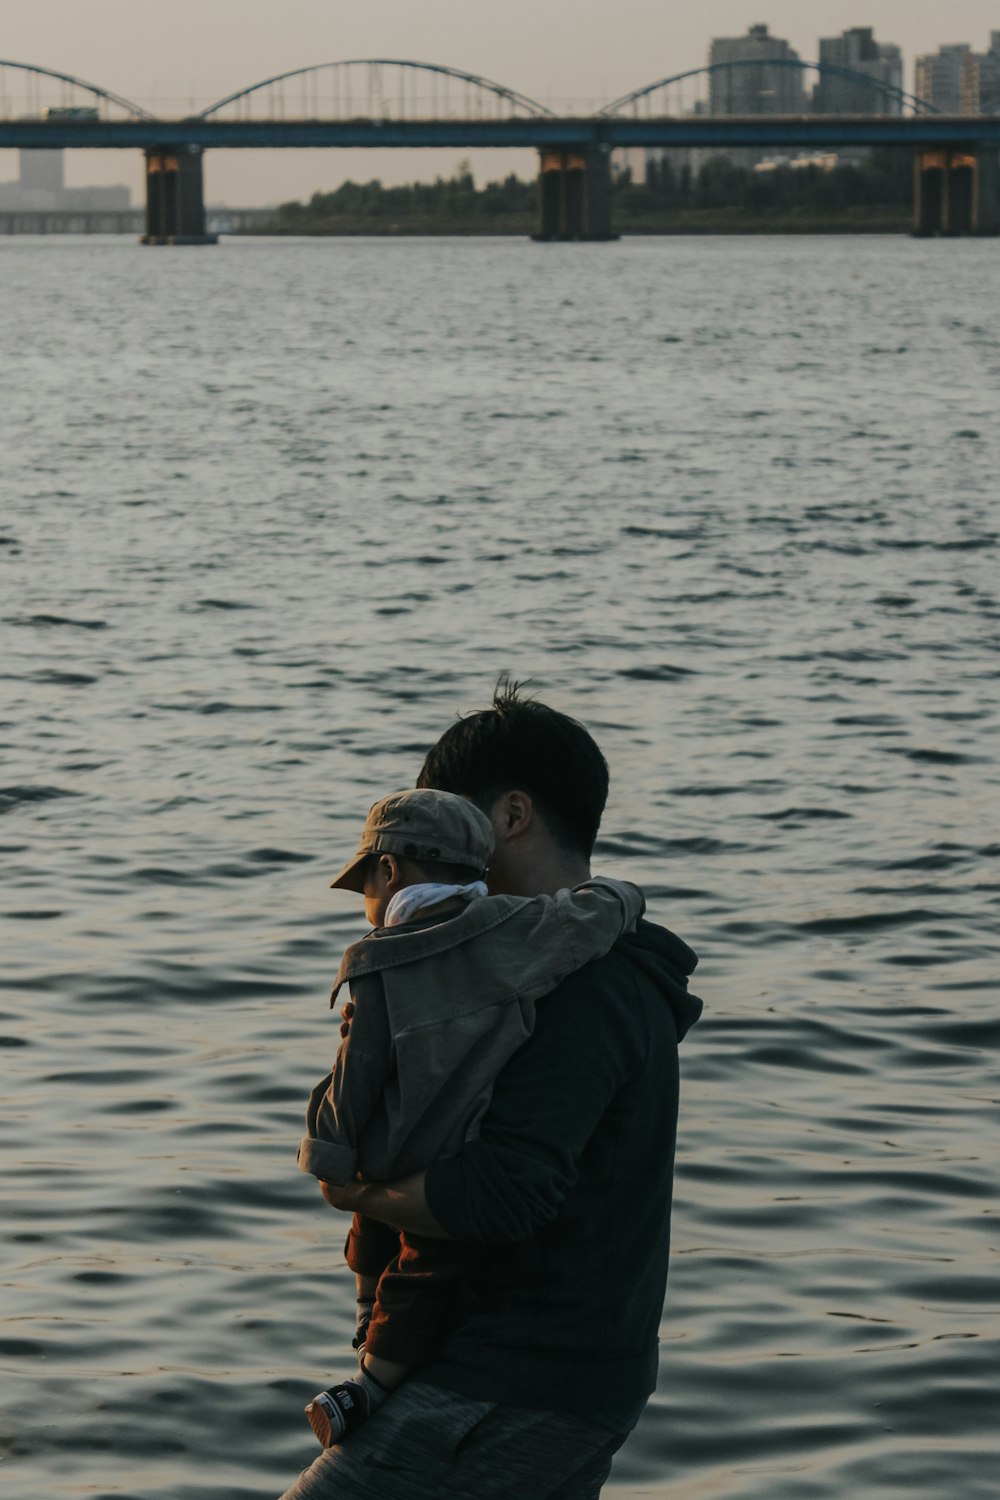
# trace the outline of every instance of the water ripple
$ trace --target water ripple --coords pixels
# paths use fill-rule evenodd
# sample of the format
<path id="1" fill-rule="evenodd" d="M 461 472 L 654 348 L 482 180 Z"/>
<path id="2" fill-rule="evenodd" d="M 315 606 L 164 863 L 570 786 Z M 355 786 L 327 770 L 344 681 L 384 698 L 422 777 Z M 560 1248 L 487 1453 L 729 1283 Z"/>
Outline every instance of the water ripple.
<path id="1" fill-rule="evenodd" d="M 993 247 L 885 240 L 667 241 L 538 248 L 513 242 L 228 243 L 204 256 L 156 258 L 124 241 L 9 239 L 1 247 L 0 328 L 7 347 L 0 586 L 3 859 L 0 1140 L 5 1150 L 3 1371 L 10 1387 L 0 1452 L 11 1494 L 153 1500 L 271 1500 L 311 1455 L 300 1409 L 319 1378 L 349 1373 L 353 1287 L 340 1257 L 343 1229 L 293 1163 L 304 1101 L 339 1039 L 327 999 L 341 949 L 365 930 L 355 899 L 328 890 L 374 796 L 412 782 L 427 745 L 508 668 L 594 728 L 614 772 L 596 863 L 644 883 L 651 909 L 697 948 L 707 1016 L 686 1043 L 671 1286 L 658 1391 L 617 1465 L 607 1494 L 675 1500 L 995 1500 L 997 1307 L 995 1181 L 998 844 L 996 474 L 1000 470 Z M 947 306 L 932 296 L 949 259 Z"/>

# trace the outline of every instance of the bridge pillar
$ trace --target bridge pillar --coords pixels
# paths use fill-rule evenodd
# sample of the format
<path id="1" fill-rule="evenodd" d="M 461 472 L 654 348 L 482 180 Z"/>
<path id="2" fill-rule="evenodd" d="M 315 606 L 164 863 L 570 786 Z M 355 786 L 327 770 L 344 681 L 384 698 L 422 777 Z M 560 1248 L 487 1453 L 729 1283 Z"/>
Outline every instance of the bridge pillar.
<path id="1" fill-rule="evenodd" d="M 1000 155 L 995 148 L 979 147 L 973 153 L 949 149 L 918 152 L 915 157 L 914 234 L 920 236 L 1000 235 Z"/>
<path id="2" fill-rule="evenodd" d="M 574 150 L 540 149 L 539 193 L 539 230 L 532 238 L 542 241 L 607 241 L 617 239 L 612 227 L 610 150 L 603 144 Z"/>
<path id="3" fill-rule="evenodd" d="M 982 236 L 1000 236 L 1000 152 L 995 145 L 991 147 L 981 147 L 975 153 L 975 175 L 973 209 L 973 233 Z"/>
<path id="4" fill-rule="evenodd" d="M 156 245 L 194 245 L 217 244 L 218 236 L 206 232 L 202 151 L 200 147 L 177 148 L 165 146 L 148 149 L 146 153 L 146 224 L 141 243 Z"/>

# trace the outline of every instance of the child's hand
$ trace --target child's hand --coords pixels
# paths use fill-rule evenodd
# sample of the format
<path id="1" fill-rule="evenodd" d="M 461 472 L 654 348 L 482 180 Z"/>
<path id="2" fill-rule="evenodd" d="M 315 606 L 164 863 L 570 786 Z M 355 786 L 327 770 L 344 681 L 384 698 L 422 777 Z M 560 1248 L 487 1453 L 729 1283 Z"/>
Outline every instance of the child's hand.
<path id="1" fill-rule="evenodd" d="M 359 1195 L 363 1190 L 362 1184 L 355 1182 L 336 1184 L 320 1180 L 320 1189 L 323 1197 L 331 1207 L 344 1211 L 353 1212 L 357 1206 L 357 1202 Z"/>

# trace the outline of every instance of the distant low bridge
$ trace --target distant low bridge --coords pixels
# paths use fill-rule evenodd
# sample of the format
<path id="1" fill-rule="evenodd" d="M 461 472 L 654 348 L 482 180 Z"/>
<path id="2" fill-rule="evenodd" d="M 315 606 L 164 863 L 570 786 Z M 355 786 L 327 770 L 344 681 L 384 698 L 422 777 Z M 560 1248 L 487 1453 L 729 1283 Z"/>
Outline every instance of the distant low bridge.
<path id="1" fill-rule="evenodd" d="M 150 243 L 205 243 L 215 239 L 206 226 L 202 157 L 208 149 L 397 148 L 534 148 L 540 155 L 540 239 L 612 239 L 610 156 L 618 148 L 767 148 L 908 147 L 916 160 L 915 232 L 1000 234 L 1000 117 L 943 116 L 921 100 L 848 69 L 782 59 L 720 65 L 726 68 L 797 68 L 848 77 L 871 88 L 874 112 L 862 116 L 668 113 L 675 89 L 718 72 L 719 65 L 658 80 L 586 116 L 557 116 L 546 106 L 502 85 L 441 65 L 382 59 L 313 65 L 261 81 L 185 118 L 165 120 L 94 84 L 30 65 L 0 61 L 0 146 L 27 149 L 140 149 L 146 156 L 145 240 Z M 26 79 L 29 107 L 10 110 L 10 71 Z"/>
<path id="2" fill-rule="evenodd" d="M 144 235 L 146 228 L 146 211 L 145 207 L 121 209 L 72 207 L 60 209 L 16 208 L 0 209 L 0 237 L 15 235 Z M 250 230 L 260 230 L 273 221 L 273 210 L 259 207 L 247 208 L 209 208 L 205 211 L 206 233 L 210 236 Z"/>

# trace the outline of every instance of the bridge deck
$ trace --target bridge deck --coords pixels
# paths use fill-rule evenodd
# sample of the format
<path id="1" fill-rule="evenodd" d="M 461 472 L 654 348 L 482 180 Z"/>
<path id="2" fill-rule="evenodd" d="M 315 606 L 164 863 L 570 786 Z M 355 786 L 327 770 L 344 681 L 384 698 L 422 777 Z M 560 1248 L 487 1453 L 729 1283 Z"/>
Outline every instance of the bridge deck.
<path id="1" fill-rule="evenodd" d="M 177 120 L 0 120 L 0 148 L 45 149 L 142 149 L 166 146 L 211 149 L 285 149 L 348 147 L 478 148 L 695 147 L 815 147 L 903 145 L 916 148 L 1000 145 L 1000 117 L 931 115 L 914 117 L 774 116 L 699 118 L 526 117 L 522 118 L 412 121 L 383 119 L 232 121 L 193 118 Z"/>

